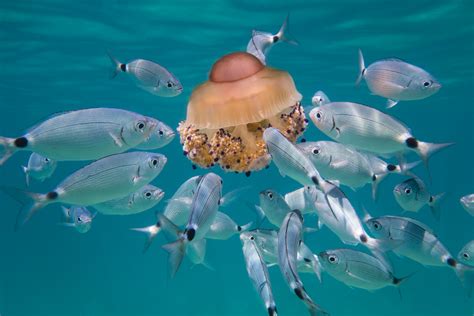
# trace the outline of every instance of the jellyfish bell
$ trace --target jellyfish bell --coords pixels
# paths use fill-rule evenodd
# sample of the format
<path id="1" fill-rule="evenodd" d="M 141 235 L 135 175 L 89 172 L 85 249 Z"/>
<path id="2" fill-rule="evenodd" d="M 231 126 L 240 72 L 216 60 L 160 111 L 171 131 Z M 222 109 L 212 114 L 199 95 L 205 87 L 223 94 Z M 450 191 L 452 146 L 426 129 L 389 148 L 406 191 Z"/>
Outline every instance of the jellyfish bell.
<path id="1" fill-rule="evenodd" d="M 205 168 L 218 164 L 224 169 L 230 171 L 245 172 L 259 170 L 267 166 L 270 161 L 266 146 L 262 138 L 263 130 L 270 126 L 278 128 L 289 140 L 294 141 L 304 132 L 307 123 L 300 101 L 302 97 L 296 89 L 292 78 L 287 72 L 264 66 L 254 55 L 243 52 L 236 52 L 224 56 L 215 62 L 210 72 L 209 80 L 195 88 L 190 97 L 188 105 L 186 121 L 180 123 L 178 129 L 185 154 L 196 164 Z"/>

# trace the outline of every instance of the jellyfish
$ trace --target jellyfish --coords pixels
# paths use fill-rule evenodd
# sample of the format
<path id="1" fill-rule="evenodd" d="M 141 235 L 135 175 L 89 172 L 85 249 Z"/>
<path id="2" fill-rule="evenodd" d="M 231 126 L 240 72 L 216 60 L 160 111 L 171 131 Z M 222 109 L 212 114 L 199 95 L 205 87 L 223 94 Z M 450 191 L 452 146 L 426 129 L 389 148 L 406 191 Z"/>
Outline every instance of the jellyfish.
<path id="1" fill-rule="evenodd" d="M 235 52 L 224 56 L 215 62 L 209 74 L 209 80 L 200 85 L 193 90 L 188 103 L 186 120 L 179 123 L 178 130 L 184 153 L 194 164 L 204 168 L 209 168 L 215 165 L 220 165 L 225 171 L 243 172 L 249 175 L 251 171 L 256 171 L 264 168 L 270 163 L 271 159 L 262 137 L 264 129 L 270 127 L 278 128 L 290 141 L 295 142 L 304 132 L 308 122 L 300 102 L 302 97 L 296 88 L 290 73 L 265 66 L 254 56 L 248 53 L 240 52 Z"/>

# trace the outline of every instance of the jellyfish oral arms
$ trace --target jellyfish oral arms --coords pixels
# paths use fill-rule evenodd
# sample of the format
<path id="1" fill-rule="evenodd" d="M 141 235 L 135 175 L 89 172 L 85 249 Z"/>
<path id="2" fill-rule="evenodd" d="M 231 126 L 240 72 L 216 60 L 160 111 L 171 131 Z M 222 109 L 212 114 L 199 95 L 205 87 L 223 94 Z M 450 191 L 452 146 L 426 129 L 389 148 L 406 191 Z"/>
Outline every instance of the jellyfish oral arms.
<path id="1" fill-rule="evenodd" d="M 250 54 L 242 52 L 238 52 L 223 56 L 213 66 L 209 76 L 209 80 L 194 89 L 188 104 L 187 119 L 179 124 L 178 130 L 185 155 L 198 166 L 208 168 L 218 164 L 227 171 L 244 172 L 260 170 L 268 165 L 271 159 L 262 137 L 264 129 L 271 126 L 279 129 L 289 140 L 294 142 L 305 130 L 307 123 L 303 109 L 300 104 L 301 96 L 296 89 L 292 77 L 286 72 L 264 66 L 257 58 Z"/>

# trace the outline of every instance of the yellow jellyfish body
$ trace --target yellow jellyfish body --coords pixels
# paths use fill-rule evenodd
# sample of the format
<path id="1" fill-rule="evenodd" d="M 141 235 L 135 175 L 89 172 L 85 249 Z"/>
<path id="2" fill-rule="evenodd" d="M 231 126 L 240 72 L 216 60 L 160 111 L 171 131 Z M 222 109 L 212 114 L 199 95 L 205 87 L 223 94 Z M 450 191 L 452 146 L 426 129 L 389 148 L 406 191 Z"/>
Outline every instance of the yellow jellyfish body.
<path id="1" fill-rule="evenodd" d="M 244 172 L 259 170 L 267 166 L 271 160 L 262 137 L 264 129 L 270 126 L 278 128 L 289 140 L 294 141 L 304 132 L 307 124 L 303 109 L 300 104 L 301 96 L 296 89 L 292 78 L 287 72 L 264 66 L 257 58 L 250 54 L 242 52 L 237 52 L 222 57 L 212 67 L 208 81 L 195 88 L 189 100 L 186 120 L 180 123 L 178 129 L 184 152 L 190 160 L 201 167 L 207 168 L 217 164 L 227 171 Z"/>

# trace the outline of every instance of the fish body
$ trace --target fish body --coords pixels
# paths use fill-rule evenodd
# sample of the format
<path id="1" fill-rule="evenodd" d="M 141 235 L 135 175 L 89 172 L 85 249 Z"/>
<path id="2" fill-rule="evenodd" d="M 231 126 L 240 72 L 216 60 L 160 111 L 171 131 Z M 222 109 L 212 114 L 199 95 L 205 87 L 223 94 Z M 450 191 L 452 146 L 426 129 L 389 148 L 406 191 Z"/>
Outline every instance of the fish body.
<path id="1" fill-rule="evenodd" d="M 119 61 L 110 54 L 109 55 L 113 69 L 110 77 L 113 78 L 118 74 L 122 72 L 128 74 L 138 87 L 152 94 L 163 97 L 173 97 L 182 93 L 183 88 L 179 80 L 172 73 L 162 66 L 154 62 L 143 59 L 139 59 L 133 60 L 127 63 L 123 63 Z"/>
<path id="2" fill-rule="evenodd" d="M 263 138 L 266 144 L 273 161 L 282 175 L 284 176 L 288 176 L 303 185 L 315 185 L 326 193 L 330 191 L 335 186 L 322 178 L 318 171 L 307 157 L 293 144 L 275 128 L 266 128 L 263 134 Z"/>
<path id="3" fill-rule="evenodd" d="M 106 156 L 123 152 L 136 146 L 148 138 L 156 123 L 154 119 L 129 111 L 111 108 L 91 108 L 63 113 L 52 117 L 31 128 L 27 133 L 17 138 L 10 138 L 0 137 L 0 145 L 4 145 L 5 151 L 4 155 L 0 160 L 0 164 L 4 163 L 12 154 L 20 150 L 31 151 L 57 161 L 71 161 L 94 160 L 102 158 Z"/>
<path id="4" fill-rule="evenodd" d="M 156 126 L 147 139 L 142 143 L 135 147 L 136 149 L 145 150 L 151 150 L 158 149 L 164 147 L 170 143 L 174 138 L 176 134 L 173 129 L 164 123 L 156 120 Z"/>
<path id="5" fill-rule="evenodd" d="M 474 194 L 470 194 L 460 198 L 460 202 L 464 209 L 472 216 L 474 216 Z"/>
<path id="6" fill-rule="evenodd" d="M 128 195 L 152 181 L 162 170 L 167 161 L 166 157 L 160 154 L 148 152 L 127 152 L 106 157 L 91 163 L 73 173 L 67 177 L 53 190 L 45 194 L 40 194 L 32 193 L 28 195 L 35 201 L 33 207 L 27 211 L 27 215 L 23 223 L 27 221 L 37 210 L 51 203 L 60 203 L 85 206 L 97 204 Z"/>
<path id="7" fill-rule="evenodd" d="M 70 208 L 62 207 L 63 212 L 66 221 L 62 225 L 72 227 L 80 233 L 87 233 L 90 229 L 94 218 L 96 214 L 92 215 L 92 214 L 86 207 L 80 206 L 71 206 Z"/>
<path id="8" fill-rule="evenodd" d="M 92 205 L 92 207 L 102 214 L 107 215 L 131 215 L 140 213 L 152 208 L 161 201 L 164 196 L 164 191 L 159 188 L 149 184 L 126 196 L 101 203 Z"/>
<path id="9" fill-rule="evenodd" d="M 271 283 L 266 263 L 255 239 L 251 232 L 245 232 L 240 234 L 240 239 L 242 243 L 242 249 L 245 259 L 247 272 L 254 286 L 265 305 L 269 316 L 277 316 L 277 310 L 272 291 Z"/>
<path id="10" fill-rule="evenodd" d="M 373 108 L 360 104 L 349 102 L 332 102 L 314 108 L 310 113 L 310 117 L 313 122 L 321 131 L 334 140 L 340 143 L 351 146 L 360 150 L 372 152 L 378 154 L 390 154 L 394 155 L 408 151 L 413 151 L 417 153 L 427 165 L 430 156 L 441 149 L 450 145 L 452 143 L 438 144 L 423 142 L 414 137 L 409 128 L 391 116 Z"/>
<path id="11" fill-rule="evenodd" d="M 180 186 L 170 199 L 167 202 L 163 215 L 176 225 L 181 226 L 186 224 L 189 218 L 193 196 L 201 178 L 201 176 L 195 176 L 190 178 L 180 185 Z"/>
<path id="12" fill-rule="evenodd" d="M 423 69 L 399 59 L 395 58 L 382 59 L 373 63 L 366 68 L 361 50 L 359 50 L 359 66 L 360 71 L 357 83 L 359 83 L 363 78 L 366 82 L 370 91 L 374 94 L 387 98 L 387 107 L 390 108 L 396 105 L 398 101 L 411 100 L 417 100 L 424 99 L 436 93 L 441 88 L 441 84 L 429 73 Z"/>
<path id="13" fill-rule="evenodd" d="M 301 212 L 294 210 L 287 214 L 282 224 L 278 233 L 278 263 L 283 276 L 287 284 L 294 293 L 304 302 L 308 309 L 310 315 L 328 314 L 315 303 L 307 293 L 299 276 L 297 268 L 297 255 L 299 247 L 302 242 L 303 226 L 303 218 Z"/>
<path id="14" fill-rule="evenodd" d="M 278 43 L 285 42 L 296 45 L 298 41 L 292 39 L 288 31 L 289 15 L 288 15 L 282 25 L 279 31 L 275 34 L 270 33 L 266 32 L 254 31 L 252 32 L 252 36 L 249 42 L 248 42 L 246 51 L 256 57 L 265 65 L 267 56 L 272 47 Z"/>
<path id="15" fill-rule="evenodd" d="M 30 180 L 28 179 L 33 178 L 42 182 L 53 174 L 57 166 L 57 162 L 49 158 L 36 153 L 32 153 L 29 158 L 27 166 L 23 166 L 22 168 L 25 174 L 26 178 L 26 183 L 28 187 Z"/>
<path id="16" fill-rule="evenodd" d="M 375 257 L 362 252 L 349 249 L 334 249 L 321 252 L 318 256 L 322 266 L 322 269 L 336 279 L 351 287 L 355 287 L 365 289 L 370 291 L 375 290 L 389 286 L 398 286 L 402 280 L 394 276 L 391 270 Z"/>
<path id="17" fill-rule="evenodd" d="M 279 228 L 285 217 L 291 210 L 283 197 L 277 192 L 271 189 L 267 189 L 260 192 L 259 194 L 260 208 L 269 222 L 278 227 Z"/>
<path id="18" fill-rule="evenodd" d="M 245 225 L 241 226 L 236 223 L 230 216 L 222 212 L 218 211 L 213 222 L 210 227 L 205 237 L 209 239 L 227 240 L 236 234 L 242 233 L 248 230 L 252 224 L 251 222 Z"/>
<path id="19" fill-rule="evenodd" d="M 301 210 L 302 214 L 315 213 L 314 199 L 308 194 L 308 190 L 305 190 L 305 186 L 301 188 L 296 190 L 285 194 L 284 199 L 291 210 L 292 209 L 296 209 Z"/>
<path id="20" fill-rule="evenodd" d="M 460 251 L 458 255 L 458 261 L 462 263 L 471 267 L 474 267 L 474 240 L 472 240 L 466 244 Z"/>

